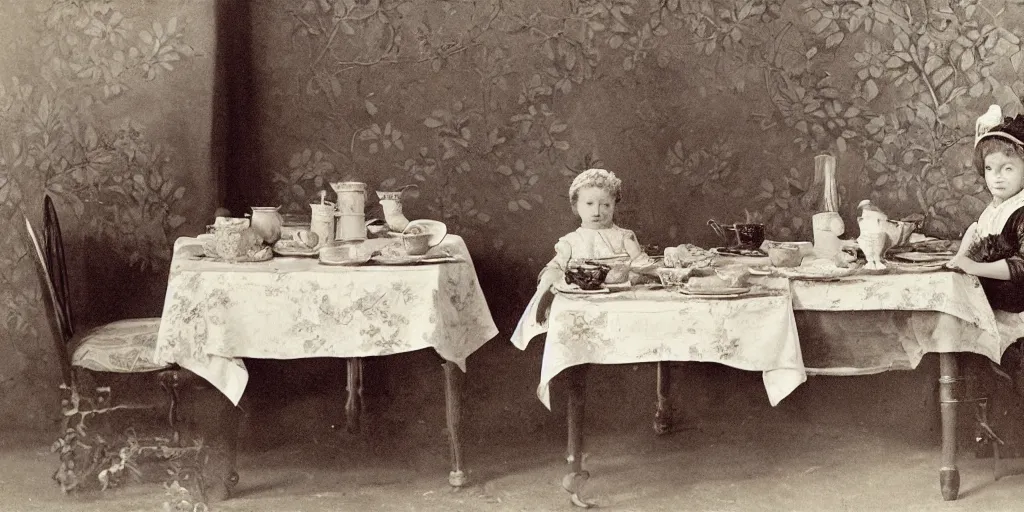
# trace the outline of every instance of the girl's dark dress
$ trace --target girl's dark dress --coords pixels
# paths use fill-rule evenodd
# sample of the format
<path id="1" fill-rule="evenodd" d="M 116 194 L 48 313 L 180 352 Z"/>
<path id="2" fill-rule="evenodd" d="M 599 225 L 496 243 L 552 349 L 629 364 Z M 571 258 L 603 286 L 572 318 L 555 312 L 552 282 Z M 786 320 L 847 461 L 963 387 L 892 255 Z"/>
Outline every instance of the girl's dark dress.
<path id="1" fill-rule="evenodd" d="M 969 252 L 968 256 L 973 260 L 980 262 L 991 262 L 1005 259 L 1009 269 L 1010 279 L 1006 281 L 982 277 L 979 278 L 992 309 L 1015 313 L 1024 312 L 1024 207 L 1018 209 L 1010 216 L 999 235 L 991 235 L 979 241 Z"/>

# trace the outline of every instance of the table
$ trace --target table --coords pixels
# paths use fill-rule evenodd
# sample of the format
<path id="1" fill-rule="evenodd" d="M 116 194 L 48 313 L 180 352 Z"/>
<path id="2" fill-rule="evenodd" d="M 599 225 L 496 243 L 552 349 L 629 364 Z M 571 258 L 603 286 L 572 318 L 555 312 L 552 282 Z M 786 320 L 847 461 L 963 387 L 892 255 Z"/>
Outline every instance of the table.
<path id="1" fill-rule="evenodd" d="M 907 274 L 861 275 L 828 281 L 789 280 L 777 278 L 753 279 L 754 283 L 785 291 L 793 321 L 785 317 L 783 305 L 772 308 L 754 306 L 764 298 L 708 301 L 700 302 L 663 290 L 583 296 L 547 295 L 538 291 L 529 304 L 511 341 L 523 349 L 532 337 L 547 332 L 538 396 L 548 407 L 547 384 L 561 371 L 568 383 L 569 461 L 571 468 L 562 485 L 575 496 L 587 473 L 581 466 L 586 364 L 657 362 L 657 406 L 654 423 L 655 432 L 663 433 L 671 429 L 670 386 L 671 373 L 668 361 L 713 361 L 739 368 L 763 371 L 769 399 L 774 406 L 809 375 L 860 375 L 896 369 L 915 369 L 925 353 L 940 353 L 940 397 L 943 420 L 943 448 L 940 482 L 944 499 L 956 499 L 960 480 L 956 464 L 956 383 L 960 382 L 956 352 L 975 352 L 998 362 L 1003 351 L 1019 336 L 1024 336 L 1024 322 L 1019 315 L 994 314 L 976 278 L 953 271 Z M 806 365 L 799 335 L 802 329 L 817 325 L 816 334 L 827 342 L 824 351 L 819 347 Z M 773 347 L 779 358 L 758 357 L 757 364 L 738 364 L 732 353 L 747 354 L 761 346 Z M 659 326 L 652 331 L 645 331 L 621 317 L 642 313 L 648 324 Z M 725 338 L 734 351 L 693 350 L 689 347 L 719 347 Z M 546 323 L 537 317 L 550 303 L 550 312 Z M 750 317 L 734 316 L 743 310 L 758 317 L 754 325 Z M 854 337 L 849 336 L 856 325 L 869 325 Z M 871 320 L 858 323 L 850 317 L 867 315 Z M 786 385 L 773 386 L 771 382 L 777 374 Z M 729 327 L 733 321 L 740 330 L 736 332 Z M 755 333 L 748 326 L 759 325 Z"/>
<path id="2" fill-rule="evenodd" d="M 157 360 L 176 363 L 208 380 L 237 405 L 249 377 L 241 358 L 289 359 L 319 357 L 348 358 L 348 396 L 345 406 L 350 430 L 357 430 L 362 391 L 360 358 L 433 348 L 443 361 L 447 420 L 453 467 L 448 480 L 457 487 L 465 484 L 459 441 L 460 381 L 456 367 L 465 372 L 466 358 L 498 333 L 483 295 L 467 247 L 460 237 L 449 234 L 434 251 L 446 251 L 459 258 L 458 262 L 425 265 L 344 267 L 319 265 L 316 258 L 278 257 L 259 263 L 227 263 L 201 258 L 202 247 L 194 237 L 176 240 L 156 350 Z"/>

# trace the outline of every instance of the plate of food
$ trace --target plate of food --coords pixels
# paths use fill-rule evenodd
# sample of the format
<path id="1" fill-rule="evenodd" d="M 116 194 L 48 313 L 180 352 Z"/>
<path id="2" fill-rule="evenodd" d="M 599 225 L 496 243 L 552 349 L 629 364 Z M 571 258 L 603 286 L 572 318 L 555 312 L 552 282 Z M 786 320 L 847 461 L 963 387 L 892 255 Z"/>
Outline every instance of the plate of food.
<path id="1" fill-rule="evenodd" d="M 280 256 L 314 257 L 318 256 L 321 245 L 318 234 L 308 229 L 299 229 L 292 233 L 290 238 L 282 238 L 273 244 L 273 252 Z"/>
<path id="2" fill-rule="evenodd" d="M 585 290 L 574 284 L 556 283 L 553 287 L 556 293 L 567 294 L 579 294 L 583 295 L 596 294 L 605 294 L 610 293 L 610 289 L 604 286 L 591 290 Z"/>
<path id="3" fill-rule="evenodd" d="M 683 244 L 678 246 L 666 248 L 664 252 L 664 264 L 667 267 L 680 268 L 702 268 L 709 267 L 712 263 L 714 255 L 712 252 L 691 244 Z"/>

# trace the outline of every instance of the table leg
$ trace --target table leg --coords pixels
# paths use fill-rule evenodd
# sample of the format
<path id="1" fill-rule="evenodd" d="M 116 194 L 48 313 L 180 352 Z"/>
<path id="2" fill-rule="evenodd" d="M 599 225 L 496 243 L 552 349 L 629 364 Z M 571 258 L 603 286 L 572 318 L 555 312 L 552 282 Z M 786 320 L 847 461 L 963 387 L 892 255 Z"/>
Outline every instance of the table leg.
<path id="1" fill-rule="evenodd" d="M 462 458 L 460 440 L 461 405 L 460 400 L 462 388 L 462 373 L 455 363 L 445 360 L 442 364 L 445 383 L 446 415 L 446 420 L 450 446 L 450 454 L 452 469 L 449 474 L 449 484 L 454 487 L 464 487 L 467 483 L 467 478 L 462 468 Z"/>
<path id="2" fill-rule="evenodd" d="M 653 426 L 654 430 L 657 435 L 661 435 L 669 432 L 672 428 L 672 413 L 670 391 L 671 393 L 671 369 L 670 362 L 666 361 L 659 361 L 657 364 L 657 399 L 655 416 Z"/>
<path id="3" fill-rule="evenodd" d="M 567 461 L 570 466 L 570 472 L 564 476 L 562 484 L 564 489 L 571 494 L 571 502 L 575 505 L 586 509 L 592 506 L 580 497 L 582 485 L 590 476 L 588 472 L 582 468 L 584 435 L 587 365 L 578 365 L 565 370 L 568 391 L 567 414 L 568 434 Z"/>
<path id="4" fill-rule="evenodd" d="M 959 371 L 957 358 L 955 353 L 939 353 L 940 367 L 939 389 L 942 426 L 942 452 L 940 474 L 940 487 L 943 499 L 947 501 L 956 500 L 959 492 L 960 480 L 959 472 L 956 466 L 957 446 L 957 411 L 958 401 L 955 395 L 955 386 L 959 380 Z"/>
<path id="5" fill-rule="evenodd" d="M 362 411 L 363 403 L 363 391 L 362 384 L 363 362 L 361 358 L 346 358 L 347 368 L 347 397 L 345 406 L 346 418 L 346 425 L 349 433 L 358 433 L 360 429 L 360 415 Z"/>

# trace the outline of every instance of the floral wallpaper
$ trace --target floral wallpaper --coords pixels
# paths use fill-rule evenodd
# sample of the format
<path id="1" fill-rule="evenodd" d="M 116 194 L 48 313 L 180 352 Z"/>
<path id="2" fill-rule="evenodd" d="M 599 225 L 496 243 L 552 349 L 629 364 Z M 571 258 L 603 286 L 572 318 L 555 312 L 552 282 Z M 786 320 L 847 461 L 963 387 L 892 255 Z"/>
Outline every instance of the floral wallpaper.
<path id="1" fill-rule="evenodd" d="M 636 231 L 642 242 L 662 246 L 690 241 L 711 246 L 717 241 L 705 221 L 759 219 L 769 224 L 769 238 L 810 240 L 809 216 L 819 211 L 824 179 L 814 173 L 814 156 L 827 152 L 838 158 L 842 214 L 855 230 L 856 202 L 869 197 L 894 217 L 919 219 L 926 234 L 955 237 L 988 202 L 983 182 L 970 167 L 974 118 L 995 102 L 1011 115 L 1021 110 L 1021 11 L 1017 0 L 965 0 L 935 3 L 913 0 L 631 0 L 517 1 L 277 0 L 252 4 L 255 135 L 241 202 L 277 204 L 298 213 L 331 181 L 354 178 L 377 190 L 419 185 L 406 208 L 413 216 L 440 219 L 468 241 L 483 270 L 518 292 L 495 294 L 498 313 L 513 323 L 557 237 L 576 227 L 564 192 L 575 173 L 591 166 L 605 166 L 625 178 L 624 197 L 616 220 Z"/>
<path id="2" fill-rule="evenodd" d="M 159 315 L 173 238 L 206 224 L 216 193 L 211 149 L 214 33 L 214 3 L 179 0 L 157 3 L 114 0 L 8 0 L 0 3 L 0 42 L 0 170 L 0 352 L 0 423 L 34 425 L 57 416 L 58 372 L 30 251 L 22 237 L 24 212 L 40 230 L 43 194 L 54 195 L 62 224 L 77 323 L 86 324 L 122 317 Z"/>

